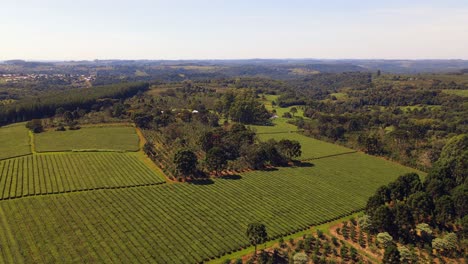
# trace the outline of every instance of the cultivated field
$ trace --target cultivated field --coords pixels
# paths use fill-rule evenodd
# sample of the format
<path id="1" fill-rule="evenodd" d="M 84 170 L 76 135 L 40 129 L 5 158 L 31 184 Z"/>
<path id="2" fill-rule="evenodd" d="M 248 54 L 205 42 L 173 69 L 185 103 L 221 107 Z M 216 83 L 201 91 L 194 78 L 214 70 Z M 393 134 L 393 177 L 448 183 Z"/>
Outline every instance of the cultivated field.
<path id="1" fill-rule="evenodd" d="M 86 127 L 78 130 L 58 131 L 49 131 L 34 135 L 36 152 L 68 151 L 79 150 L 94 150 L 129 151 L 138 151 L 139 147 L 139 140 L 134 127 L 116 126 L 111 126 L 107 127 Z"/>
<path id="2" fill-rule="evenodd" d="M 59 154 L 44 154 L 30 155 L 23 157 L 0 161 L 0 199 L 5 199 L 22 197 L 34 195 L 52 194 L 77 191 L 147 185 L 158 184 L 164 182 L 164 178 L 151 170 L 133 153 L 61 153 Z"/>
<path id="3" fill-rule="evenodd" d="M 70 262 L 129 262 L 192 263 L 224 254 L 248 245 L 244 234 L 247 224 L 255 220 L 266 223 L 270 237 L 275 237 L 303 229 L 309 226 L 342 216 L 363 207 L 367 199 L 377 187 L 394 179 L 401 174 L 412 170 L 377 158 L 356 153 L 314 160 L 312 164 L 306 163 L 303 167 L 283 168 L 273 171 L 257 171 L 201 184 L 165 184 L 153 186 L 39 196 L 5 201 L 0 202 L 0 223 L 3 231 L 0 235 L 4 261 L 33 263 Z M 99 155 L 128 155 L 103 153 Z"/>
<path id="4" fill-rule="evenodd" d="M 464 97 L 468 97 L 468 90 L 461 90 L 447 89 L 442 91 L 445 93 L 450 94 L 451 94 Z"/>
<path id="5" fill-rule="evenodd" d="M 31 154 L 30 137 L 29 139 L 28 130 L 23 123 L 0 127 L 0 160 L 13 157 Z"/>

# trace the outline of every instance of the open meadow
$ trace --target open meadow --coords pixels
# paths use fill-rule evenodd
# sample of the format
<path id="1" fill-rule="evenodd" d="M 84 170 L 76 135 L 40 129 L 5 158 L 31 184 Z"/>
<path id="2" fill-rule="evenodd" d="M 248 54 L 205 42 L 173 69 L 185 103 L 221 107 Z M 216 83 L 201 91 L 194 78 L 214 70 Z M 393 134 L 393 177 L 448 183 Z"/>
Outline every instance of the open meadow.
<path id="1" fill-rule="evenodd" d="M 3 127 L 0 128 L 0 144 L 1 148 L 0 155 L 0 160 L 4 159 L 9 158 L 31 154 L 30 138 L 28 134 L 28 129 L 26 128 L 24 123 L 15 124 Z"/>
<path id="2" fill-rule="evenodd" d="M 302 155 L 298 159 L 302 160 L 306 160 L 320 158 L 330 156 L 356 152 L 354 150 L 334 144 L 308 137 L 298 133 L 299 132 L 290 132 L 288 133 L 282 133 L 262 134 L 258 135 L 260 140 L 267 141 L 265 140 L 274 139 L 278 141 L 283 139 L 296 140 L 301 143 L 302 151 Z"/>
<path id="3" fill-rule="evenodd" d="M 37 152 L 51 152 L 62 151 L 85 150 L 116 151 L 138 151 L 139 147 L 139 140 L 134 127 L 128 126 L 110 126 L 108 127 L 84 127 L 78 130 L 56 131 L 48 131 L 35 135 L 35 147 Z"/>

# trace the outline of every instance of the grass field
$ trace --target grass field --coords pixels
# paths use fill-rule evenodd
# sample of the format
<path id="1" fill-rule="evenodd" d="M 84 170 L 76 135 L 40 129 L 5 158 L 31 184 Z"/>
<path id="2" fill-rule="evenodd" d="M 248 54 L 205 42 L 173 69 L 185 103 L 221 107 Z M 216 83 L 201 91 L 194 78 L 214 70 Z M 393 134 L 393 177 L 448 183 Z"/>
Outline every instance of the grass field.
<path id="1" fill-rule="evenodd" d="M 132 262 L 137 259 L 142 262 L 181 263 L 192 263 L 233 251 L 248 245 L 244 234 L 247 224 L 253 221 L 265 222 L 271 237 L 288 234 L 344 215 L 363 207 L 368 197 L 377 187 L 394 179 L 399 175 L 412 170 L 402 166 L 359 153 L 355 153 L 314 160 L 313 164 L 292 168 L 281 168 L 275 171 L 255 171 L 227 179 L 217 179 L 211 184 L 164 184 L 155 186 L 28 197 L 0 202 L 0 222 L 3 226 L 0 235 L 4 261 L 12 260 L 16 263 L 97 262 Z M 128 155 L 122 154 L 103 153 L 99 155 Z"/>
<path id="2" fill-rule="evenodd" d="M 19 124 L 11 125 L 0 128 L 0 160 L 13 157 L 31 154 L 30 137 L 29 139 L 28 130 L 23 122 Z"/>
<path id="3" fill-rule="evenodd" d="M 298 130 L 296 126 L 291 124 L 287 123 L 288 119 L 282 118 L 273 119 L 273 126 L 249 126 L 256 131 L 258 138 L 263 141 L 270 139 L 280 140 L 283 139 L 297 140 L 301 143 L 302 151 L 301 160 L 318 158 L 333 155 L 339 155 L 339 154 L 355 152 L 351 149 L 305 136 L 296 132 Z M 285 108 L 276 108 L 279 109 L 287 109 Z"/>
<path id="4" fill-rule="evenodd" d="M 23 157 L 0 161 L 0 199 L 16 198 L 33 195 L 50 194 L 106 188 L 114 188 L 164 183 L 164 178 L 151 170 L 141 161 L 140 161 L 135 153 L 61 153 L 59 154 L 46 154 L 30 155 Z"/>
<path id="5" fill-rule="evenodd" d="M 443 90 L 443 93 L 451 94 L 463 97 L 468 97 L 468 90 L 453 90 L 455 89 L 449 90 L 451 89 L 445 89 L 447 90 Z"/>
<path id="6" fill-rule="evenodd" d="M 344 100 L 348 99 L 348 94 L 340 92 L 336 93 L 331 93 L 330 96 L 334 96 L 338 99 L 336 100 Z"/>
<path id="7" fill-rule="evenodd" d="M 339 155 L 341 154 L 355 152 L 354 150 L 337 145 L 311 138 L 300 134 L 295 132 L 289 133 L 284 133 L 262 134 L 258 135 L 259 139 L 265 141 L 269 139 L 274 139 L 278 141 L 282 139 L 296 140 L 301 143 L 302 153 L 301 157 L 299 159 L 303 160 L 319 158 L 334 155 Z"/>
<path id="8" fill-rule="evenodd" d="M 37 152 L 64 151 L 81 150 L 102 150 L 125 151 L 139 151 L 139 140 L 134 127 L 128 127 L 110 126 L 108 127 L 86 127 L 78 130 L 58 131 L 49 131 L 38 134 L 35 135 L 35 146 Z"/>

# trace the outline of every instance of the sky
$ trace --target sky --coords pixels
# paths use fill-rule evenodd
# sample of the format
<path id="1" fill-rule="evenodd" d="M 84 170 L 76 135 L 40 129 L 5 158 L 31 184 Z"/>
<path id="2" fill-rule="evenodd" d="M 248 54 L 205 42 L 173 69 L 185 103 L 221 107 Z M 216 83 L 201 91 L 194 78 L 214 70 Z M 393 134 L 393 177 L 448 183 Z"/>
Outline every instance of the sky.
<path id="1" fill-rule="evenodd" d="M 347 0 L 225 0 L 165 0 L 0 0 L 0 60 L 16 59 L 35 60 L 147 59 L 225 59 L 280 58 L 356 59 L 468 59 L 468 0 L 423 1 L 419 0 Z"/>

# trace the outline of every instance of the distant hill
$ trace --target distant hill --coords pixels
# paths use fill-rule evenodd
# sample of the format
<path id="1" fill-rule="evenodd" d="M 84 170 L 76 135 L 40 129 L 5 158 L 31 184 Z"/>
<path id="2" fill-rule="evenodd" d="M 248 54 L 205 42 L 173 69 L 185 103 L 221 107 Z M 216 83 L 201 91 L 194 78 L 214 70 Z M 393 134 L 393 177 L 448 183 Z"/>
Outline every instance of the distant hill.
<path id="1" fill-rule="evenodd" d="M 297 59 L 250 59 L 246 60 L 105 60 L 83 61 L 36 61 L 10 60 L 0 63 L 0 73 L 19 73 L 28 74 L 33 73 L 54 74 L 76 74 L 95 75 L 106 78 L 103 83 L 112 82 L 116 79 L 124 78 L 129 81 L 149 81 L 153 80 L 180 81 L 186 79 L 224 78 L 237 77 L 264 77 L 276 79 L 289 79 L 321 73 L 362 72 L 375 72 L 380 69 L 383 73 L 404 74 L 427 73 L 462 73 L 468 70 L 468 60 L 340 60 Z M 135 72 L 144 73 L 136 76 Z"/>

